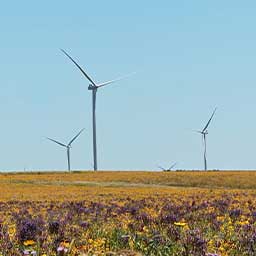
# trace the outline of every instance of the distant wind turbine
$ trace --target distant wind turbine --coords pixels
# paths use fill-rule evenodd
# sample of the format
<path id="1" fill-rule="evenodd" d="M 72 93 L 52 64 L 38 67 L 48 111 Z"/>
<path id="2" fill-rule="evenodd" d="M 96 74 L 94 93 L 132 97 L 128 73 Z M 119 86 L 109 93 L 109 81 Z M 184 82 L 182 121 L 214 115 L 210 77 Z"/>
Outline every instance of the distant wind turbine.
<path id="1" fill-rule="evenodd" d="M 94 171 L 97 171 L 98 167 L 97 166 L 97 151 L 96 132 L 96 97 L 97 89 L 99 88 L 118 81 L 127 77 L 131 75 L 131 74 L 126 76 L 120 77 L 116 79 L 101 83 L 95 83 L 82 68 L 67 52 L 62 49 L 61 50 L 76 66 L 89 81 L 90 83 L 88 89 L 92 91 L 92 112 L 93 132 L 93 149 L 94 167 Z"/>
<path id="2" fill-rule="evenodd" d="M 215 108 L 210 118 L 205 126 L 202 131 L 196 131 L 201 134 L 202 134 L 202 139 L 204 147 L 204 170 L 207 171 L 207 159 L 206 157 L 207 153 L 206 138 L 207 133 L 208 135 L 208 131 L 207 129 L 217 109 L 218 108 Z"/>
<path id="3" fill-rule="evenodd" d="M 47 139 L 51 141 L 56 143 L 57 144 L 66 148 L 67 150 L 67 155 L 68 167 L 69 173 L 71 169 L 70 168 L 70 151 L 71 145 L 78 137 L 83 131 L 85 129 L 82 129 L 76 136 L 72 138 L 72 139 L 67 145 L 62 143 L 58 141 L 47 137 Z"/>
<path id="4" fill-rule="evenodd" d="M 171 171 L 177 164 L 177 162 L 173 164 L 167 169 L 166 169 L 160 166 L 158 166 L 162 171 L 167 172 Z"/>

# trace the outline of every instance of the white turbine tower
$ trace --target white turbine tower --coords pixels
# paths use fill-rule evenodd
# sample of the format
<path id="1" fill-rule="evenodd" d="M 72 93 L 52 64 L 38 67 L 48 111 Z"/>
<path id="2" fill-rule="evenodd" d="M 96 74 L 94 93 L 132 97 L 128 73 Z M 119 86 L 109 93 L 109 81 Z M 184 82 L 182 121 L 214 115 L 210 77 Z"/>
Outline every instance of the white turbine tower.
<path id="1" fill-rule="evenodd" d="M 93 133 L 93 149 L 94 167 L 94 171 L 97 171 L 98 167 L 97 166 L 97 150 L 96 131 L 96 96 L 98 88 L 102 87 L 120 80 L 126 78 L 124 77 L 128 77 L 130 75 L 126 76 L 120 77 L 116 79 L 101 83 L 95 83 L 86 73 L 82 68 L 67 52 L 62 49 L 61 50 L 76 66 L 89 81 L 90 83 L 87 89 L 92 91 L 92 113 Z"/>
<path id="2" fill-rule="evenodd" d="M 71 169 L 70 166 L 70 151 L 71 145 L 77 138 L 82 132 L 85 129 L 83 129 L 73 138 L 72 139 L 67 145 L 62 143 L 58 141 L 47 137 L 47 139 L 51 141 L 56 143 L 57 144 L 66 148 L 67 150 L 67 155 L 68 167 L 69 173 Z"/>
<path id="3" fill-rule="evenodd" d="M 201 134 L 202 134 L 202 138 L 204 146 L 204 170 L 207 171 L 207 159 L 206 157 L 207 153 L 206 138 L 207 133 L 208 135 L 208 131 L 207 129 L 217 109 L 218 108 L 215 108 L 210 118 L 205 126 L 202 130 L 203 131 L 196 131 Z"/>

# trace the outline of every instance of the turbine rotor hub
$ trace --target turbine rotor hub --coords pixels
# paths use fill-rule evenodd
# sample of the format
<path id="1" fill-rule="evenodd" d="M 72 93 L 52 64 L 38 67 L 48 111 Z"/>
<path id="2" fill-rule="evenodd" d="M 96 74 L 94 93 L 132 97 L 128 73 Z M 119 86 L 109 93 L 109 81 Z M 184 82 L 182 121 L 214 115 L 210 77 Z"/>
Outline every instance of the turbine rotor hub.
<path id="1" fill-rule="evenodd" d="M 97 87 L 91 84 L 89 84 L 88 89 L 89 90 L 97 90 Z"/>

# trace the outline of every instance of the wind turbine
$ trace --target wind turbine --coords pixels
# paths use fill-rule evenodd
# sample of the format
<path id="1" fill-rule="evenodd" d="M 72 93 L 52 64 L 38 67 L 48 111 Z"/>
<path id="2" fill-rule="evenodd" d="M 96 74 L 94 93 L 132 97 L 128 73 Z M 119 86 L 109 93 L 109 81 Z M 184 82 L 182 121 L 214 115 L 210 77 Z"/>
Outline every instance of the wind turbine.
<path id="1" fill-rule="evenodd" d="M 66 148 L 67 149 L 67 153 L 68 169 L 70 173 L 70 152 L 71 144 L 77 139 L 79 135 L 83 132 L 84 128 L 74 137 L 73 137 L 67 145 L 62 143 L 58 141 L 47 137 L 47 139 L 51 141 L 56 143 L 57 144 Z"/>
<path id="2" fill-rule="evenodd" d="M 162 171 L 167 172 L 171 171 L 173 168 L 173 167 L 177 165 L 177 162 L 173 164 L 167 169 L 166 169 L 160 166 L 157 167 L 160 168 Z"/>
<path id="3" fill-rule="evenodd" d="M 203 131 L 196 131 L 201 134 L 202 134 L 202 139 L 204 147 L 204 170 L 207 171 L 207 162 L 206 155 L 207 151 L 206 142 L 206 135 L 208 134 L 208 130 L 207 129 L 217 109 L 218 108 L 215 108 L 210 118 L 205 126 L 202 130 Z"/>
<path id="4" fill-rule="evenodd" d="M 76 66 L 89 81 L 90 83 L 87 89 L 92 91 L 92 113 L 93 133 L 93 149 L 94 167 L 94 171 L 97 171 L 98 167 L 97 166 L 97 151 L 96 132 L 96 96 L 98 88 L 102 87 L 120 80 L 123 79 L 128 76 L 119 77 L 119 78 L 105 82 L 101 83 L 97 83 L 93 81 L 90 77 L 82 68 L 67 52 L 62 49 L 61 50 Z"/>

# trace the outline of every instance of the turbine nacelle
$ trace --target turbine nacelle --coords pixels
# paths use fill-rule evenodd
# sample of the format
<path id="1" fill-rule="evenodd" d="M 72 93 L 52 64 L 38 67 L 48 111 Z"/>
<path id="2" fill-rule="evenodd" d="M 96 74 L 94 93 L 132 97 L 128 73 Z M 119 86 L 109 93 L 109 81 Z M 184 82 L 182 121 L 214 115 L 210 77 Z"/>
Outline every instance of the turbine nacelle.
<path id="1" fill-rule="evenodd" d="M 97 86 L 92 85 L 94 84 L 89 84 L 88 89 L 89 90 L 96 90 L 97 88 Z"/>
<path id="2" fill-rule="evenodd" d="M 206 131 L 196 131 L 199 133 L 203 135 L 207 135 L 208 134 L 208 130 L 204 130 Z"/>

